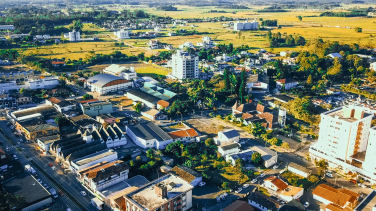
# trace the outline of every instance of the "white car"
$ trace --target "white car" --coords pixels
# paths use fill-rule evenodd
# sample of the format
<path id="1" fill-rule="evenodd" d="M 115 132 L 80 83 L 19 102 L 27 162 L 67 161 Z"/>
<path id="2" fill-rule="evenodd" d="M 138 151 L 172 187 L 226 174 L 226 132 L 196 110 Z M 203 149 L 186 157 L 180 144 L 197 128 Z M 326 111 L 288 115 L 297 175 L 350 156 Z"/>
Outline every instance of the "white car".
<path id="1" fill-rule="evenodd" d="M 86 196 L 87 195 L 85 191 L 80 191 L 80 193 L 82 196 Z"/>
<path id="2" fill-rule="evenodd" d="M 54 166 L 51 168 L 54 170 L 56 170 L 56 167 Z"/>
<path id="3" fill-rule="evenodd" d="M 331 172 L 327 172 L 326 175 L 328 177 L 332 178 L 333 176 Z"/>
<path id="4" fill-rule="evenodd" d="M 272 167 L 274 168 L 272 169 L 276 169 L 280 166 L 276 165 Z"/>
<path id="5" fill-rule="evenodd" d="M 243 188 L 245 188 L 249 187 L 249 184 L 245 184 L 244 183 Z"/>
<path id="6" fill-rule="evenodd" d="M 309 206 L 309 202 L 306 202 L 304 205 L 305 208 L 308 208 Z"/>
<path id="7" fill-rule="evenodd" d="M 257 182 L 257 179 L 254 179 L 250 182 L 253 184 Z"/>
<path id="8" fill-rule="evenodd" d="M 206 183 L 204 182 L 200 182 L 199 185 L 201 187 L 206 185 Z"/>
<path id="9" fill-rule="evenodd" d="M 258 176 L 261 178 L 265 176 L 266 175 L 263 173 Z"/>
<path id="10" fill-rule="evenodd" d="M 47 188 L 48 188 L 48 185 L 47 184 L 43 184 L 44 187 Z"/>
<path id="11" fill-rule="evenodd" d="M 242 188 L 238 188 L 235 192 L 236 193 L 240 193 L 242 190 Z"/>
<path id="12" fill-rule="evenodd" d="M 42 184 L 42 181 L 39 179 L 37 179 L 38 182 Z"/>
<path id="13" fill-rule="evenodd" d="M 18 157 L 15 155 L 13 155 L 13 158 L 16 160 L 18 160 Z"/>

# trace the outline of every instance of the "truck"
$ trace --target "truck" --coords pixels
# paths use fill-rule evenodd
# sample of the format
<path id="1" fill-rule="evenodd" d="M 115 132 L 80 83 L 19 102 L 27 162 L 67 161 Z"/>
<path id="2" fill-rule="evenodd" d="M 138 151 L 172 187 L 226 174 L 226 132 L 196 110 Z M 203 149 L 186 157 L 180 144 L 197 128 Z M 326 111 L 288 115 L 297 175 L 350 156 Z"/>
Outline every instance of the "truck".
<path id="1" fill-rule="evenodd" d="M 48 190 L 50 191 L 49 192 L 52 194 L 53 198 L 57 198 L 58 196 L 56 190 L 53 188 L 52 188 Z"/>
<path id="2" fill-rule="evenodd" d="M 34 168 L 29 165 L 25 165 L 25 169 L 29 172 L 34 175 L 36 175 L 36 171 L 33 169 Z"/>

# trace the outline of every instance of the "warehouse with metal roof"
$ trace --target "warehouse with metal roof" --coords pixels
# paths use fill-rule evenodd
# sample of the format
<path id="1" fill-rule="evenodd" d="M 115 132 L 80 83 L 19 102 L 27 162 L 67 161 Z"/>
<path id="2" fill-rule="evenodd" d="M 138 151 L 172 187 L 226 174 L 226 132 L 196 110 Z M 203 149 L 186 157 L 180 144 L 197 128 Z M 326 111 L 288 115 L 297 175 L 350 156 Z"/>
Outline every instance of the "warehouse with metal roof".
<path id="1" fill-rule="evenodd" d="M 90 89 L 91 91 L 99 93 L 101 95 L 105 95 L 109 93 L 114 93 L 119 91 L 123 91 L 129 89 L 133 87 L 133 81 L 127 80 L 123 78 L 114 75 L 108 74 L 97 74 L 97 75 L 90 77 L 86 82 L 86 87 Z"/>

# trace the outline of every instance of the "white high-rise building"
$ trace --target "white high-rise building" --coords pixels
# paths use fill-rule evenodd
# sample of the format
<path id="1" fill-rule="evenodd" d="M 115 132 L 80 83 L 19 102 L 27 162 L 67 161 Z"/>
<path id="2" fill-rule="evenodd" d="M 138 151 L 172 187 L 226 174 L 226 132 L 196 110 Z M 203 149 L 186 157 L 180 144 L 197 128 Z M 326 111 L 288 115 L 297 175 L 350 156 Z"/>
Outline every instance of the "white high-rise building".
<path id="1" fill-rule="evenodd" d="M 198 78 L 199 72 L 198 64 L 199 62 L 199 58 L 200 57 L 191 55 L 187 52 L 184 52 L 178 49 L 177 53 L 172 55 L 172 75 L 176 78 L 180 80 L 183 79 L 189 79 Z"/>
<path id="2" fill-rule="evenodd" d="M 320 130 L 318 142 L 310 147 L 310 156 L 313 161 L 323 159 L 328 161 L 329 167 L 342 169 L 346 172 L 350 171 L 357 174 L 362 177 L 371 181 L 371 183 L 376 183 L 376 128 L 371 128 L 371 122 L 374 115 L 373 113 L 366 113 L 362 107 L 354 105 L 350 106 L 339 108 L 321 114 Z"/>
<path id="3" fill-rule="evenodd" d="M 69 32 L 68 36 L 70 41 L 73 42 L 79 41 L 81 40 L 80 37 L 80 32 L 78 31 L 73 30 L 72 32 Z"/>
<path id="4" fill-rule="evenodd" d="M 209 48 L 215 47 L 214 43 L 211 38 L 212 37 L 206 36 L 205 36 L 202 38 L 202 42 L 198 42 L 197 45 L 197 46 L 201 47 L 205 47 L 206 49 Z"/>
<path id="5" fill-rule="evenodd" d="M 252 22 L 244 21 L 246 22 L 242 23 L 239 21 L 238 20 L 235 24 L 234 22 L 234 29 L 235 31 L 246 30 L 256 30 L 258 29 L 258 25 L 259 23 L 254 20 Z"/>
<path id="6" fill-rule="evenodd" d="M 119 31 L 114 32 L 114 36 L 115 35 L 120 39 L 129 39 L 130 37 L 130 31 L 126 31 L 123 29 L 122 29 Z"/>

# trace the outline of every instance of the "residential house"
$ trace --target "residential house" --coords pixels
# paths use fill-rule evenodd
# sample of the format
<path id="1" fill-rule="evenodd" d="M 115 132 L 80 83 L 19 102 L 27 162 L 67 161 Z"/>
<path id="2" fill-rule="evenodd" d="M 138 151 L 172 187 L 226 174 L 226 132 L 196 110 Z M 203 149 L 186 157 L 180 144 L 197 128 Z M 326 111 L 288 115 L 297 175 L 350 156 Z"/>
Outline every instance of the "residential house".
<path id="1" fill-rule="evenodd" d="M 263 161 L 263 165 L 267 168 L 271 167 L 272 166 L 277 163 L 278 155 L 277 153 L 265 147 L 261 146 L 254 146 L 246 150 L 242 151 L 238 153 L 230 154 L 226 156 L 226 161 L 230 162 L 231 164 L 235 166 L 236 160 L 240 158 L 247 162 L 251 163 L 252 161 L 252 157 L 253 153 L 257 152 L 260 153 Z"/>
<path id="2" fill-rule="evenodd" d="M 115 122 L 116 124 L 117 118 L 114 117 L 109 114 L 107 114 L 103 113 L 105 114 L 101 114 L 97 116 L 96 117 L 96 121 L 102 124 L 106 122 L 111 125 L 113 125 Z"/>
<path id="3" fill-rule="evenodd" d="M 290 186 L 285 182 L 278 178 L 274 176 L 272 176 L 265 179 L 264 182 L 263 186 L 270 190 L 274 192 L 278 197 L 287 202 L 293 200 L 297 200 L 302 196 L 304 192 L 304 188 Z"/>
<path id="4" fill-rule="evenodd" d="M 338 95 L 342 93 L 343 92 L 339 89 L 331 88 L 327 89 L 326 88 L 326 93 L 330 95 Z"/>
<path id="5" fill-rule="evenodd" d="M 277 191 L 282 190 L 282 191 L 286 189 L 288 186 L 289 185 L 280 179 L 274 176 L 272 176 L 265 179 L 264 178 L 264 182 L 263 186 L 271 190 L 276 192 Z"/>
<path id="6" fill-rule="evenodd" d="M 335 211 L 339 211 L 352 210 L 357 206 L 360 195 L 359 194 L 346 189 L 336 189 L 325 184 L 320 184 L 314 189 L 312 193 L 313 195 L 313 199 L 314 199 L 326 205 L 326 210 Z"/>
<path id="7" fill-rule="evenodd" d="M 95 193 L 100 191 L 108 187 L 115 185 L 128 179 L 129 170 L 130 168 L 127 163 L 120 160 L 118 160 L 111 162 L 106 161 L 98 165 L 94 165 L 80 171 L 78 171 L 78 175 L 82 178 L 82 184 L 88 188 Z"/>
<path id="8" fill-rule="evenodd" d="M 32 103 L 32 96 L 30 94 L 26 93 L 22 94 L 24 93 L 19 93 L 15 95 L 16 101 L 17 104 L 20 105 L 28 104 Z"/>
<path id="9" fill-rule="evenodd" d="M 278 211 L 278 210 L 282 205 L 282 204 L 273 198 L 269 197 L 262 193 L 257 191 L 253 191 L 248 197 L 248 203 L 253 207 L 259 210 L 264 211 Z"/>
<path id="10" fill-rule="evenodd" d="M 259 93 L 268 92 L 269 90 L 269 77 L 268 77 L 264 75 L 256 74 L 252 75 L 248 75 L 246 83 L 247 83 L 246 88 L 249 94 L 250 93 Z"/>
<path id="11" fill-rule="evenodd" d="M 234 202 L 228 206 L 223 209 L 223 211 L 254 211 L 255 209 L 249 204 L 245 201 L 238 200 Z"/>
<path id="12" fill-rule="evenodd" d="M 150 40 L 148 43 L 149 48 L 152 49 L 159 49 L 160 47 L 160 42 L 157 40 Z"/>
<path id="13" fill-rule="evenodd" d="M 153 108 L 145 108 L 141 111 L 141 115 L 145 117 L 150 120 L 159 120 L 167 118 L 167 116 L 163 114 L 162 113 L 161 111 Z"/>
<path id="14" fill-rule="evenodd" d="M 295 80 L 290 78 L 287 78 L 279 80 L 276 81 L 277 87 L 280 90 L 284 88 L 284 90 L 288 90 L 298 85 L 298 81 Z"/>
<path id="15" fill-rule="evenodd" d="M 95 116 L 106 113 L 112 113 L 113 111 L 112 103 L 108 102 L 90 102 L 88 103 L 80 104 L 83 114 L 85 114 L 92 117 Z"/>
<path id="16" fill-rule="evenodd" d="M 290 162 L 288 166 L 287 170 L 296 174 L 305 178 L 308 178 L 311 174 L 312 172 L 313 171 L 305 167 L 300 165 L 293 162 Z"/>
<path id="17" fill-rule="evenodd" d="M 372 71 L 376 71 L 376 62 L 374 62 L 370 64 L 370 70 Z"/>
<path id="18" fill-rule="evenodd" d="M 214 138 L 214 140 L 215 144 L 220 145 L 231 143 L 238 143 L 240 139 L 240 135 L 237 131 L 232 129 L 227 129 L 229 130 L 226 130 L 218 132 L 218 136 Z"/>
<path id="19" fill-rule="evenodd" d="M 55 108 L 61 113 L 68 112 L 66 111 L 76 110 L 77 108 L 77 102 L 73 100 L 64 100 L 55 104 L 54 105 Z"/>
<path id="20" fill-rule="evenodd" d="M 53 67 L 62 67 L 66 66 L 66 62 L 64 61 L 52 61 L 51 64 Z"/>
<path id="21" fill-rule="evenodd" d="M 185 128 L 185 129 L 173 131 L 174 132 L 169 132 L 168 135 L 172 138 L 174 142 L 176 141 L 180 141 L 184 143 L 189 143 L 196 142 L 196 137 L 200 136 L 194 128 Z"/>
<path id="22" fill-rule="evenodd" d="M 202 182 L 202 175 L 189 168 L 185 166 L 174 166 L 170 172 L 175 175 L 179 177 L 188 183 L 195 187 L 195 186 L 199 185 L 200 182 Z"/>
<path id="23" fill-rule="evenodd" d="M 231 144 L 222 145 L 218 146 L 218 152 L 222 157 L 226 158 L 227 155 L 232 154 L 236 154 L 240 152 L 240 144 L 236 143 L 229 143 Z"/>
<path id="24" fill-rule="evenodd" d="M 168 109 L 170 105 L 169 102 L 163 100 L 159 100 L 157 103 L 157 109 L 159 110 L 164 109 Z"/>
<path id="25" fill-rule="evenodd" d="M 332 59 L 337 58 L 341 59 L 342 57 L 342 55 L 338 53 L 333 53 L 326 55 Z"/>

